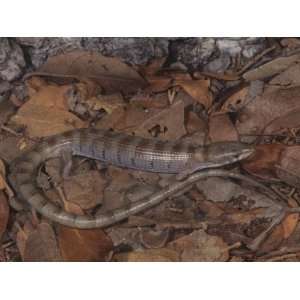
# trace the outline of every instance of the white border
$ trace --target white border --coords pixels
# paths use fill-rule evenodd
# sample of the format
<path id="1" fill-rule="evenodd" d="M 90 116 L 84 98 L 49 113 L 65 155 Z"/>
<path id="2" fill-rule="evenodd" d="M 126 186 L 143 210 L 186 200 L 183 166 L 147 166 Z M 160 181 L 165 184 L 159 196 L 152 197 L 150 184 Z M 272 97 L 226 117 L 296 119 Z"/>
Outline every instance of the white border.
<path id="1" fill-rule="evenodd" d="M 297 1 L 263 1 L 259 0 L 245 1 L 228 0 L 224 1 L 206 0 L 165 1 L 161 0 L 144 1 L 140 0 L 76 1 L 64 1 L 60 0 L 42 1 L 27 0 L 23 1 L 10 0 L 1 2 L 0 29 L 0 36 L 171 36 L 175 37 L 204 36 L 299 36 L 299 12 Z M 187 264 L 163 264 L 159 263 L 145 264 L 99 264 L 84 264 L 6 263 L 0 265 L 0 299 L 102 299 L 195 299 L 285 299 L 298 294 L 298 285 L 299 279 L 298 264 L 272 264 L 268 263 L 216 264 L 199 263 Z"/>
<path id="2" fill-rule="evenodd" d="M 106 0 L 68 1 L 58 0 L 44 1 L 28 0 L 24 1 L 10 0 L 1 2 L 0 29 L 0 36 L 153 36 L 170 36 L 174 37 L 201 36 L 295 36 L 299 35 L 299 1 L 288 0 L 284 1 L 238 0 L 186 0 L 182 1 L 176 0 L 169 1 L 165 0 Z"/>
<path id="3" fill-rule="evenodd" d="M 246 300 L 261 299 L 294 299 L 290 296 L 298 295 L 299 269 L 298 264 L 286 263 L 173 263 L 25 263 L 21 264 L 15 263 L 1 264 L 0 278 L 1 286 L 0 293 L 2 299 L 41 299 L 45 300 L 62 299 L 132 299 L 154 300 L 159 299 L 240 299 Z"/>

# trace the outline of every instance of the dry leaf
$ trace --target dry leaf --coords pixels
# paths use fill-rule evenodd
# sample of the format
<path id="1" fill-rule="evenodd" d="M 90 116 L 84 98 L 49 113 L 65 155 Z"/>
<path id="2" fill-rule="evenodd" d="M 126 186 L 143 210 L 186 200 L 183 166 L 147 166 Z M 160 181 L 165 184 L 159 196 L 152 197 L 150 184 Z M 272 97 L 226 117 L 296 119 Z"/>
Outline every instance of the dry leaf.
<path id="1" fill-rule="evenodd" d="M 274 250 L 278 248 L 278 247 L 284 240 L 289 238 L 296 230 L 298 223 L 299 218 L 299 214 L 292 214 L 285 216 L 285 217 L 281 223 L 276 226 L 266 240 L 264 241 L 259 250 L 261 252 L 267 253 Z M 293 207 L 298 207 L 298 205 L 297 201 L 292 198 L 288 198 L 288 204 Z"/>
<path id="2" fill-rule="evenodd" d="M 273 144 L 271 145 L 260 145 L 256 146 L 255 155 L 251 157 L 251 160 L 247 160 L 242 162 L 243 169 L 244 169 L 249 173 L 260 178 L 264 179 L 268 179 L 268 180 L 277 178 L 277 173 L 275 165 L 280 161 L 281 153 L 285 150 L 285 146 L 277 144 Z"/>
<path id="3" fill-rule="evenodd" d="M 0 240 L 1 242 L 1 238 L 5 231 L 7 226 L 9 215 L 9 208 L 6 195 L 5 196 L 4 192 L 0 190 Z"/>
<path id="4" fill-rule="evenodd" d="M 170 107 L 163 109 L 151 108 L 147 110 L 131 105 L 130 104 L 126 110 L 122 109 L 117 109 L 111 114 L 106 116 L 99 121 L 96 126 L 98 128 L 106 128 L 104 129 L 112 128 L 118 131 L 122 131 L 139 136 L 146 137 L 152 137 L 156 136 L 160 139 L 169 140 L 176 140 L 186 134 L 184 123 L 184 110 L 185 104 L 179 100 L 173 103 Z"/>
<path id="5" fill-rule="evenodd" d="M 260 245 L 259 249 L 259 253 L 268 253 L 276 249 L 282 244 L 283 240 L 284 230 L 282 226 L 280 225 L 275 227 L 269 237 Z"/>
<path id="6" fill-rule="evenodd" d="M 51 109 L 51 110 L 44 106 L 32 105 L 29 101 L 19 109 L 18 113 L 14 116 L 12 120 L 18 124 L 26 126 L 26 130 L 30 137 L 45 137 L 64 132 L 69 130 L 86 127 L 86 124 L 76 116 L 69 112 L 56 109 Z"/>
<path id="7" fill-rule="evenodd" d="M 106 180 L 101 176 L 99 172 L 95 170 L 91 170 L 91 171 L 84 173 L 76 175 L 71 176 L 71 177 L 64 181 L 64 191 L 67 201 L 79 205 L 83 209 L 89 209 L 94 207 L 102 203 L 103 199 L 103 191 L 106 184 Z"/>
<path id="8" fill-rule="evenodd" d="M 30 232 L 27 237 L 23 257 L 23 261 L 57 261 L 61 260 L 54 231 L 51 226 L 47 223 L 42 223 L 38 224 L 37 228 Z"/>
<path id="9" fill-rule="evenodd" d="M 70 202 L 66 200 L 63 200 L 63 204 L 64 208 L 65 211 L 76 215 L 85 215 L 85 214 L 82 208 L 78 205 L 74 203 Z"/>
<path id="10" fill-rule="evenodd" d="M 110 114 L 116 109 L 123 108 L 125 107 L 125 103 L 123 99 L 120 94 L 113 94 L 111 95 L 103 95 L 87 99 L 85 102 L 90 110 L 98 111 L 103 110 L 109 114 Z"/>
<path id="11" fill-rule="evenodd" d="M 280 159 L 279 159 L 274 167 L 275 170 L 278 178 L 287 183 L 290 185 L 294 186 L 299 189 L 300 183 L 300 173 L 299 169 L 300 165 L 300 146 L 291 146 L 289 147 L 285 147 L 285 148 L 281 153 Z"/>
<path id="12" fill-rule="evenodd" d="M 56 108 L 60 110 L 69 110 L 68 105 L 66 97 L 73 85 L 64 85 L 60 86 L 55 84 L 49 84 L 45 82 L 37 87 L 35 84 L 37 80 L 32 79 L 27 81 L 26 84 L 29 90 L 29 101 L 25 103 L 27 103 L 30 101 L 32 105 L 42 105 L 50 109 Z M 32 86 L 34 81 L 34 89 Z"/>
<path id="13" fill-rule="evenodd" d="M 194 112 L 190 111 L 187 116 L 187 118 L 186 129 L 189 134 L 192 134 L 196 132 L 205 132 L 207 129 L 207 125 L 205 121 L 197 116 Z"/>
<path id="14" fill-rule="evenodd" d="M 260 216 L 262 216 L 264 212 L 264 208 L 255 208 L 257 209 L 253 209 L 246 211 L 242 212 L 238 212 L 227 214 L 224 217 L 225 221 L 232 224 L 245 224 L 249 225 L 252 221 L 256 220 Z"/>
<path id="15" fill-rule="evenodd" d="M 0 190 L 2 190 L 6 188 L 6 180 L 5 182 L 6 171 L 4 163 L 0 158 Z"/>
<path id="16" fill-rule="evenodd" d="M 163 66 L 166 61 L 167 57 L 163 57 L 161 58 L 155 58 L 150 61 L 146 66 L 142 65 L 139 70 L 140 72 L 143 76 L 148 78 L 149 77 L 154 76 L 161 70 Z"/>
<path id="17" fill-rule="evenodd" d="M 298 188 L 300 184 L 300 174 L 299 170 L 300 162 L 300 158 L 299 154 L 300 146 L 287 146 L 276 144 L 271 145 L 260 145 L 256 147 L 256 151 L 255 155 L 251 157 L 251 160 L 246 161 L 242 162 L 243 168 L 251 174 L 263 179 L 274 180 L 280 180 Z"/>
<path id="18" fill-rule="evenodd" d="M 258 67 L 243 74 L 243 78 L 248 81 L 259 80 L 272 76 L 281 72 L 285 70 L 292 65 L 300 61 L 300 54 L 296 54 L 291 56 L 285 57 L 280 57 L 273 60 Z"/>
<path id="19" fill-rule="evenodd" d="M 247 101 L 247 97 L 249 89 L 249 86 L 246 86 L 233 94 L 229 97 L 227 99 L 221 108 L 221 112 L 235 112 L 239 110 L 240 108 L 244 106 Z"/>
<path id="20" fill-rule="evenodd" d="M 296 110 L 300 110 L 300 87 L 294 87 L 287 89 L 281 89 L 269 92 L 267 91 L 263 93 L 261 97 L 256 97 L 255 100 L 251 101 L 248 105 L 239 112 L 238 119 L 236 126 L 239 134 L 262 134 L 266 126 L 276 119 L 284 116 Z"/>
<path id="21" fill-rule="evenodd" d="M 137 90 L 146 86 L 145 80 L 131 67 L 122 62 L 119 58 L 113 57 L 107 57 L 103 56 L 99 53 L 87 51 L 76 51 L 51 57 L 47 61 L 37 72 L 42 72 L 61 75 L 68 75 L 81 78 L 92 78 L 102 86 L 107 93 L 120 91 L 125 93 L 130 92 L 136 92 Z"/>
<path id="22" fill-rule="evenodd" d="M 300 47 L 300 42 L 299 38 L 283 38 L 280 42 L 280 44 L 284 47 L 286 47 L 292 49 L 296 49 Z"/>
<path id="23" fill-rule="evenodd" d="M 229 117 L 228 114 L 219 114 L 217 115 L 211 115 L 209 119 L 209 137 L 211 141 L 211 142 L 232 141 L 237 141 L 239 140 L 237 131 L 236 130 Z"/>
<path id="24" fill-rule="evenodd" d="M 206 234 L 204 230 L 197 230 L 190 234 L 176 240 L 168 244 L 167 248 L 177 251 L 180 255 L 181 261 L 227 261 L 229 257 L 228 249 L 228 245 L 219 237 L 213 236 Z"/>
<path id="25" fill-rule="evenodd" d="M 270 123 L 268 124 L 264 130 L 263 134 L 267 135 L 271 135 L 282 134 L 282 130 L 288 131 L 300 127 L 300 120 L 299 118 L 300 110 L 299 108 L 290 112 L 275 119 Z"/>
<path id="26" fill-rule="evenodd" d="M 284 219 L 282 223 L 283 229 L 283 238 L 286 239 L 293 233 L 298 223 L 299 218 L 299 214 L 290 214 Z"/>
<path id="27" fill-rule="evenodd" d="M 105 261 L 109 252 L 111 251 L 113 246 L 112 242 L 109 237 L 105 234 L 103 230 L 99 229 L 80 230 L 59 225 L 58 230 L 58 236 L 59 244 L 62 256 L 65 261 Z"/>
<path id="28" fill-rule="evenodd" d="M 210 88 L 210 80 L 176 80 L 175 83 L 182 87 L 195 101 L 202 104 L 206 109 L 210 108 L 212 104 L 213 98 L 212 94 L 209 88 Z"/>
<path id="29" fill-rule="evenodd" d="M 114 261 L 123 262 L 174 262 L 179 261 L 179 254 L 175 251 L 171 249 L 163 248 L 159 249 L 147 249 L 147 250 L 124 253 L 114 255 L 113 259 Z"/>
<path id="30" fill-rule="evenodd" d="M 24 104 L 18 111 L 16 115 L 12 119 L 12 121 L 20 125 L 25 125 L 28 133 L 31 137 L 42 137 L 49 136 L 73 129 L 86 127 L 87 125 L 81 120 L 73 114 L 69 112 L 66 102 L 65 95 L 70 87 L 68 86 L 49 86 L 42 87 L 42 88 L 32 95 L 29 101 Z"/>
<path id="31" fill-rule="evenodd" d="M 300 85 L 300 68 L 299 64 L 297 64 L 290 66 L 290 67 L 270 80 L 269 84 L 284 88 L 288 88 L 298 86 Z"/>

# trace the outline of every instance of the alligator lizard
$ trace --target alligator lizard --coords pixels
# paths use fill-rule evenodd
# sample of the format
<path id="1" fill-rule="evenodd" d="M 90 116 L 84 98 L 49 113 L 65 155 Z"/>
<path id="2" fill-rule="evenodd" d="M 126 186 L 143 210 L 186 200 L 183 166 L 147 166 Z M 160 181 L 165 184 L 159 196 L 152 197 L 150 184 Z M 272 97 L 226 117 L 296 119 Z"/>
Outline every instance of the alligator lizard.
<path id="1" fill-rule="evenodd" d="M 215 143 L 205 146 L 194 145 L 180 141 L 176 142 L 170 142 L 152 139 L 147 139 L 118 132 L 90 128 L 71 131 L 44 139 L 41 143 L 11 163 L 9 179 L 19 198 L 27 202 L 40 214 L 58 223 L 77 228 L 92 228 L 108 226 L 126 218 L 131 214 L 137 213 L 150 206 L 159 198 L 169 196 L 171 190 L 166 187 L 166 192 L 156 197 L 153 203 L 147 203 L 148 198 L 132 203 L 130 207 L 123 208 L 109 212 L 99 212 L 92 216 L 80 216 L 65 211 L 48 200 L 36 183 L 39 167 L 43 162 L 51 158 L 59 157 L 66 153 L 97 159 L 117 166 L 154 172 L 179 174 L 181 179 L 199 170 L 221 167 L 228 165 L 246 158 L 252 154 L 254 150 L 251 146 L 236 142 L 225 142 Z M 172 186 L 178 191 L 185 182 L 179 181 Z"/>

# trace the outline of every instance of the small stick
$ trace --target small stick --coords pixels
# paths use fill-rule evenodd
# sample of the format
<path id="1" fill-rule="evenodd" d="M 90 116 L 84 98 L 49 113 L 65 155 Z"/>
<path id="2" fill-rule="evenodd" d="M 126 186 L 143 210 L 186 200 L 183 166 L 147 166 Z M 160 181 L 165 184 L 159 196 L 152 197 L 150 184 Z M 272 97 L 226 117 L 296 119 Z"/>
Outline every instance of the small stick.
<path id="1" fill-rule="evenodd" d="M 297 254 L 295 253 L 289 253 L 291 254 L 286 254 L 279 256 L 275 256 L 269 259 L 265 260 L 267 262 L 272 262 L 281 261 L 285 259 L 291 258 L 295 259 L 297 258 Z"/>
<path id="2" fill-rule="evenodd" d="M 261 59 L 262 57 L 276 49 L 276 47 L 275 45 L 271 47 L 267 49 L 266 49 L 260 53 L 256 56 L 249 62 L 239 71 L 236 73 L 239 75 L 241 75 L 253 65 Z"/>
<path id="3" fill-rule="evenodd" d="M 21 136 L 22 136 L 22 134 L 17 132 L 14 130 L 4 125 L 2 125 L 1 128 L 1 130 L 3 130 L 13 135 L 18 137 Z"/>
<path id="4" fill-rule="evenodd" d="M 282 210 L 278 215 L 272 222 L 269 227 L 265 230 L 257 237 L 251 242 L 248 245 L 247 243 L 247 247 L 253 251 L 256 251 L 264 240 L 265 240 L 270 233 L 276 225 L 280 224 L 283 219 L 285 216 L 286 215 L 284 210 Z"/>

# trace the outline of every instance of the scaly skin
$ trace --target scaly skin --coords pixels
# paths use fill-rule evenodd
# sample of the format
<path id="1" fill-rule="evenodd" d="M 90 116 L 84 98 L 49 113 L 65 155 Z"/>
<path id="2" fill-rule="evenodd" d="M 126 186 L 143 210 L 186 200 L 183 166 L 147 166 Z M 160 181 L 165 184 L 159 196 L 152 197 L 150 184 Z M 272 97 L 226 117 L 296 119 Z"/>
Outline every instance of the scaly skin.
<path id="1" fill-rule="evenodd" d="M 210 176 L 212 170 L 204 170 L 225 166 L 249 157 L 255 150 L 250 146 L 236 142 L 217 143 L 206 146 L 198 146 L 181 142 L 169 142 L 147 139 L 115 132 L 92 129 L 81 129 L 68 132 L 48 138 L 34 148 L 17 159 L 11 164 L 9 179 L 19 198 L 27 202 L 42 215 L 55 222 L 72 227 L 83 228 L 98 228 L 108 226 L 125 219 L 130 215 L 135 214 L 155 205 L 189 184 L 194 175 L 183 181 L 178 181 L 150 196 L 133 203 L 129 206 L 105 213 L 98 212 L 93 216 L 80 216 L 66 212 L 61 208 L 48 201 L 46 197 L 38 187 L 36 181 L 39 166 L 48 159 L 61 156 L 63 152 L 69 152 L 73 155 L 79 155 L 96 159 L 122 167 L 130 168 L 153 172 L 178 174 L 182 174 L 181 179 L 197 171 L 202 170 L 198 175 L 199 179 Z"/>

